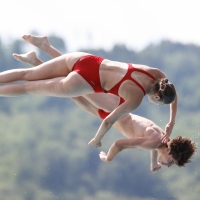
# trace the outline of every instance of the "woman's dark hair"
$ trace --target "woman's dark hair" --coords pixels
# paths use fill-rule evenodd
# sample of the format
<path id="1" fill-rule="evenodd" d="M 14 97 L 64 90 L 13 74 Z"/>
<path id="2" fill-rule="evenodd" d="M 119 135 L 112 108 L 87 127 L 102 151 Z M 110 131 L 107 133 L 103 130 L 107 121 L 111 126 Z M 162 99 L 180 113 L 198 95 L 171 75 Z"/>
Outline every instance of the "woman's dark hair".
<path id="1" fill-rule="evenodd" d="M 158 93 L 159 97 L 160 97 L 160 101 L 161 101 L 165 104 L 169 104 L 173 102 L 176 96 L 176 91 L 174 85 L 171 83 L 169 83 L 167 78 L 162 78 L 164 79 L 160 79 L 158 83 L 157 81 L 153 86 L 153 91 L 154 93 Z"/>

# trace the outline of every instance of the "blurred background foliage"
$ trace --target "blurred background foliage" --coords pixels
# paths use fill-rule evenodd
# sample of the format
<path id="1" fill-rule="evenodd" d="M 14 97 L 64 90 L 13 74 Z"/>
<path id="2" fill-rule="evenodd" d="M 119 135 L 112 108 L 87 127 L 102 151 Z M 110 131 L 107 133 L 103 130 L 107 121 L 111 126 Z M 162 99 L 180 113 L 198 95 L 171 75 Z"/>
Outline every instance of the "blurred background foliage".
<path id="1" fill-rule="evenodd" d="M 76 106 L 70 99 L 35 96 L 30 95 L 13 98 L 0 97 L 0 159 L 0 192 L 2 200 L 51 200 L 60 199 L 75 200 L 79 199 L 84 200 L 122 200 L 147 200 L 151 199 L 158 200 L 198 200 L 200 193 L 200 172 L 199 167 L 200 163 L 199 152 L 193 158 L 192 162 L 182 169 L 175 166 L 168 168 L 164 167 L 157 173 L 151 173 L 149 151 L 139 150 L 128 150 L 121 153 L 110 163 L 105 163 L 100 160 L 98 155 L 100 151 L 107 151 L 112 143 L 123 136 L 113 128 L 107 134 L 103 140 L 103 147 L 96 149 L 86 145 L 94 136 L 101 122 L 99 118 L 89 115 Z M 165 40 L 157 44 L 151 44 L 141 51 L 134 51 L 121 44 L 116 44 L 109 52 L 102 49 L 82 49 L 78 50 L 95 54 L 109 59 L 131 63 L 140 63 L 161 69 L 175 86 L 179 97 L 179 103 L 176 124 L 172 136 L 180 135 L 192 138 L 196 143 L 200 142 L 200 55 L 200 47 L 193 44 L 182 44 Z M 44 53 L 20 39 L 5 45 L 0 39 L 0 71 L 8 70 L 14 68 L 31 67 L 17 61 L 12 57 L 12 53 L 24 53 L 33 49 L 44 62 L 51 59 Z M 164 129 L 169 119 L 169 106 L 159 107 L 149 103 L 145 96 L 143 104 L 133 113 L 149 118 Z M 51 35 L 48 40 L 63 53 L 68 53 L 67 46 L 59 36 Z"/>

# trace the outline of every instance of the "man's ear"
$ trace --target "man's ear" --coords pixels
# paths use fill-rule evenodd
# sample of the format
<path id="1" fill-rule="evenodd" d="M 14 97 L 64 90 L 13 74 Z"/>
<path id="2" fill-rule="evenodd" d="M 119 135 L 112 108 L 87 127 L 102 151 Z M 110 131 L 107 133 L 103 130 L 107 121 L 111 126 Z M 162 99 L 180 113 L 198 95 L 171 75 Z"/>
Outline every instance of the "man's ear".
<path id="1" fill-rule="evenodd" d="M 168 146 L 167 150 L 168 154 L 170 152 L 170 148 Z"/>
<path id="2" fill-rule="evenodd" d="M 168 143 L 165 144 L 166 150 L 169 154 L 170 150 Z"/>

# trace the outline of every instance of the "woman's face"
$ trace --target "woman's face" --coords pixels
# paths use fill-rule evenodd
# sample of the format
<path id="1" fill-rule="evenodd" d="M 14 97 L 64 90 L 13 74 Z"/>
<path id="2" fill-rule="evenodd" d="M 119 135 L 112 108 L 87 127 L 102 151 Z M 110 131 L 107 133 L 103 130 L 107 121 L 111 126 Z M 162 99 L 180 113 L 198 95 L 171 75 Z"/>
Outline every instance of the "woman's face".
<path id="1" fill-rule="evenodd" d="M 160 100 L 160 97 L 157 95 L 150 95 L 152 96 L 148 96 L 148 98 L 149 102 L 153 103 L 159 106 L 164 106 L 165 105 L 162 101 L 158 101 Z"/>

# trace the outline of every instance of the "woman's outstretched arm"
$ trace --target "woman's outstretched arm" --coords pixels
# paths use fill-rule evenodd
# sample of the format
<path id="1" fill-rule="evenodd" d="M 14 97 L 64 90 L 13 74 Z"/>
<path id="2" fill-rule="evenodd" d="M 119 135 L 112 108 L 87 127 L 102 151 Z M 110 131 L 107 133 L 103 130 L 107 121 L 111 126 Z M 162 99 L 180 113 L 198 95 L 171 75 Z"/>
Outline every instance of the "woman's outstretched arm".
<path id="1" fill-rule="evenodd" d="M 166 143 L 170 140 L 169 138 L 172 132 L 173 128 L 175 124 L 176 115 L 177 111 L 178 103 L 178 97 L 177 94 L 174 100 L 170 105 L 170 118 L 169 122 L 166 126 L 165 128 L 165 132 L 166 132 L 162 139 L 163 144 L 164 143 Z"/>
<path id="2" fill-rule="evenodd" d="M 119 106 L 106 117 L 102 122 L 95 136 L 88 144 L 90 144 L 94 147 L 96 148 L 101 146 L 101 141 L 104 136 L 112 126 L 118 119 L 124 115 L 133 111 L 137 109 L 141 103 L 143 98 L 143 95 L 137 94 L 139 95 L 133 98 L 129 98 L 129 100 L 127 100 L 122 104 Z"/>

